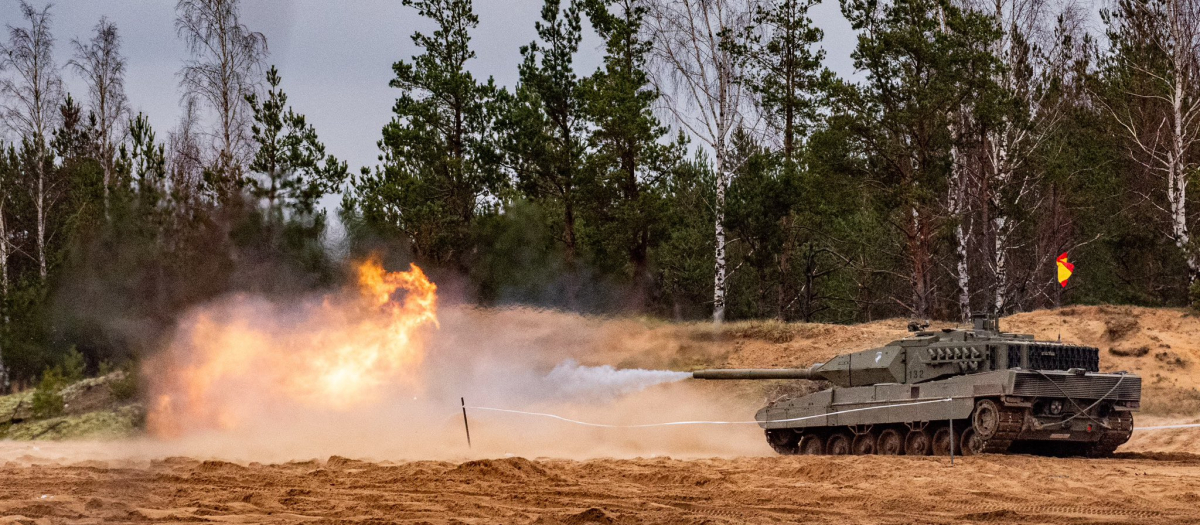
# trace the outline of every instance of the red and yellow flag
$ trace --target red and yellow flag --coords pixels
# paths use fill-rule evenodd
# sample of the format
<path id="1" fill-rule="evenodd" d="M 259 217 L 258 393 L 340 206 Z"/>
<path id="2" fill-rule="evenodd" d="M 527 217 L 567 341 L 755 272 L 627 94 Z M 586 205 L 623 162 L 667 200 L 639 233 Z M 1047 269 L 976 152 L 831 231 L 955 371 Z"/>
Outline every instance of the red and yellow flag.
<path id="1" fill-rule="evenodd" d="M 1067 282 L 1074 270 L 1075 265 L 1067 261 L 1068 254 L 1064 252 L 1057 259 L 1057 272 L 1058 280 L 1063 287 L 1067 287 Z"/>

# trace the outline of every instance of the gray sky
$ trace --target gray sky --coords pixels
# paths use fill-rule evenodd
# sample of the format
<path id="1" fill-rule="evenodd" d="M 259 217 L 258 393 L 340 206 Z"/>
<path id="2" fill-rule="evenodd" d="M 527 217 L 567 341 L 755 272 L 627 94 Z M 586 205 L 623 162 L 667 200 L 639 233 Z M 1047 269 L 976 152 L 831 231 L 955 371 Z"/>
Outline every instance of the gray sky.
<path id="1" fill-rule="evenodd" d="M 412 9 L 403 7 L 398 0 L 361 0 L 335 3 L 315 0 L 249 0 L 243 4 L 243 23 L 266 36 L 270 53 L 267 62 L 278 66 L 291 105 L 310 119 L 330 152 L 349 163 L 352 171 L 375 163 L 382 126 L 389 120 L 396 92 L 387 85 L 392 76 L 391 64 L 414 55 L 415 49 L 409 37 L 414 30 L 430 28 Z M 123 40 L 122 51 L 128 60 L 126 88 L 132 110 L 146 113 L 162 141 L 181 115 L 177 73 L 187 52 L 174 30 L 174 1 L 157 0 L 62 0 L 53 3 L 52 11 L 57 63 L 64 65 L 73 51 L 72 39 L 87 40 L 101 15 L 115 22 Z M 469 66 L 478 78 L 494 77 L 499 84 L 510 86 L 516 82 L 519 47 L 535 39 L 534 22 L 539 18 L 542 0 L 475 0 L 480 26 L 473 35 L 473 46 L 478 56 Z M 853 71 L 849 56 L 856 40 L 836 1 L 828 0 L 811 12 L 818 26 L 824 29 L 828 64 L 838 75 L 849 76 Z M 599 65 L 602 51 L 598 37 L 588 34 L 577 59 L 577 73 L 588 74 Z M 7 25 L 23 25 L 16 0 L 0 0 L 0 21 Z M 73 70 L 62 71 L 67 90 L 80 99 L 87 97 L 83 84 Z M 38 8 L 46 2 L 34 0 Z"/>

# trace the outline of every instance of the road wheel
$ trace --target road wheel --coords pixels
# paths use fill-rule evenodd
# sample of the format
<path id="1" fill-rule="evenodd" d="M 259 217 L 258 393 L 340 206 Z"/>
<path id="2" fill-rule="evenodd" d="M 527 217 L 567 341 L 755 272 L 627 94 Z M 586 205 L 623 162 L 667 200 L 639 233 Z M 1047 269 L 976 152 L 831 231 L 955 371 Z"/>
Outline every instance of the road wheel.
<path id="1" fill-rule="evenodd" d="M 793 429 L 767 429 L 766 436 L 768 442 L 776 452 L 782 455 L 793 455 L 798 453 L 798 446 L 799 436 Z"/>
<path id="2" fill-rule="evenodd" d="M 950 455 L 952 441 L 950 431 L 948 427 L 940 427 L 934 434 L 932 440 L 932 447 L 933 455 L 942 456 Z M 958 443 L 954 443 L 958 449 Z"/>
<path id="3" fill-rule="evenodd" d="M 807 455 L 822 455 L 825 451 L 825 443 L 823 438 L 817 434 L 807 433 L 800 437 L 799 448 L 800 454 Z"/>
<path id="4" fill-rule="evenodd" d="M 881 455 L 900 455 L 904 450 L 904 440 L 899 431 L 889 428 L 881 432 L 876 445 L 877 453 Z"/>
<path id="5" fill-rule="evenodd" d="M 851 453 L 851 440 L 850 436 L 843 432 L 838 432 L 830 435 L 826 443 L 826 453 L 830 455 L 847 455 Z"/>
<path id="6" fill-rule="evenodd" d="M 853 441 L 853 453 L 856 455 L 872 455 L 876 453 L 876 448 L 878 437 L 875 432 L 871 431 L 857 435 Z"/>
<path id="7" fill-rule="evenodd" d="M 1000 425 L 1000 409 L 994 400 L 988 399 L 981 399 L 976 404 L 973 417 L 973 428 L 975 434 L 984 440 L 994 437 Z"/>
<path id="8" fill-rule="evenodd" d="M 962 455 L 967 456 L 982 454 L 987 443 L 986 439 L 982 438 L 974 428 L 968 428 L 963 431 L 959 442 Z"/>
<path id="9" fill-rule="evenodd" d="M 929 433 L 924 429 L 916 429 L 908 432 L 905 441 L 905 454 L 911 456 L 924 456 L 930 454 L 932 439 Z"/>

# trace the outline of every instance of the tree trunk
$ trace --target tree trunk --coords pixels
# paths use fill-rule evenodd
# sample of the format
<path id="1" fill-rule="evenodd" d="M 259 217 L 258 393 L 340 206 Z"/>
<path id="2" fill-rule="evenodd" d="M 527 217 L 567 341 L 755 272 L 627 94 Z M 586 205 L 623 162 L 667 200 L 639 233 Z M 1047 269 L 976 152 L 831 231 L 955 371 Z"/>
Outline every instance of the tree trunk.
<path id="1" fill-rule="evenodd" d="M 965 323 L 969 321 L 971 313 L 970 296 L 970 281 L 968 251 L 967 247 L 969 226 L 964 227 L 967 217 L 966 209 L 967 199 L 967 175 L 961 163 L 957 144 L 951 146 L 951 178 L 949 186 L 948 207 L 951 215 L 957 222 L 955 229 L 955 238 L 956 266 L 955 275 L 959 294 L 958 298 L 960 321 Z M 951 115 L 950 131 L 952 140 L 958 140 L 956 115 Z"/>
<path id="2" fill-rule="evenodd" d="M 6 365 L 5 365 L 3 357 L 3 349 L 0 345 L 0 395 L 4 395 L 8 393 L 10 384 L 10 380 Z"/>
<path id="3" fill-rule="evenodd" d="M 1182 104 L 1187 94 L 1181 69 L 1187 67 L 1181 52 L 1175 53 L 1176 71 L 1173 88 L 1172 107 L 1172 116 L 1173 134 L 1170 153 L 1168 157 L 1168 198 L 1170 207 L 1173 237 L 1177 247 L 1183 251 L 1188 268 L 1188 286 L 1195 282 L 1200 271 L 1200 261 L 1197 260 L 1196 251 L 1191 245 L 1190 236 L 1187 220 L 1187 196 L 1188 172 L 1185 157 L 1188 153 L 1184 138 L 1187 132 Z"/>
<path id="4" fill-rule="evenodd" d="M 994 269 L 995 279 L 993 305 L 995 315 L 1002 315 L 1006 307 L 1006 293 L 1008 286 L 1008 240 L 1010 232 L 1009 220 L 1006 216 L 998 214 L 993 220 L 994 226 Z"/>
<path id="5" fill-rule="evenodd" d="M 48 274 L 47 267 L 45 242 L 46 232 L 46 200 L 44 150 L 44 146 L 40 144 L 41 137 L 38 137 L 39 143 L 36 162 L 37 182 L 37 187 L 35 199 L 36 219 L 36 246 L 40 280 L 45 282 Z"/>
<path id="6" fill-rule="evenodd" d="M 782 229 L 785 233 L 784 241 L 781 245 L 780 253 L 778 257 L 779 281 L 777 286 L 776 295 L 775 318 L 780 321 L 785 321 L 786 300 L 787 294 L 788 273 L 790 261 L 790 256 L 792 248 L 791 231 L 791 217 L 790 215 L 782 219 Z"/>
<path id="7" fill-rule="evenodd" d="M 930 299 L 932 290 L 930 279 L 932 262 L 930 257 L 929 242 L 926 222 L 922 220 L 918 210 L 915 206 L 911 209 L 912 219 L 912 231 L 909 236 L 909 249 L 912 267 L 913 294 L 912 311 L 914 318 L 921 319 L 929 319 L 931 311 Z"/>
<path id="8" fill-rule="evenodd" d="M 4 196 L 0 196 L 0 300 L 7 297 L 9 285 L 8 274 L 8 264 L 9 253 L 8 234 L 4 214 Z"/>
<path id="9" fill-rule="evenodd" d="M 717 142 L 716 163 L 716 171 L 717 177 L 715 206 L 715 261 L 713 322 L 719 324 L 725 320 L 726 302 L 726 243 L 725 232 L 723 224 L 726 193 L 726 169 L 724 155 L 724 140 L 721 136 Z"/>
<path id="10" fill-rule="evenodd" d="M 0 196 L 0 340 L 2 340 L 3 328 L 7 327 L 7 316 L 4 312 L 3 301 L 8 297 L 8 270 L 7 265 L 9 254 L 8 234 L 4 216 L 4 196 Z M 0 395 L 8 394 L 9 380 L 8 372 L 3 359 L 3 349 L 0 345 Z"/>

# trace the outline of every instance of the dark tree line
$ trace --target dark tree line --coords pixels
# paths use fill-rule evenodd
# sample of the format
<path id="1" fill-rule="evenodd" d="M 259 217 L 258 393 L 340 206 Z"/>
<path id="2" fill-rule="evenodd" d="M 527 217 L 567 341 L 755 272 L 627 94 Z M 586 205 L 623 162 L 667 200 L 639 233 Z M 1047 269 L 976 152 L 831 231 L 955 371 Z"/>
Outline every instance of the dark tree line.
<path id="1" fill-rule="evenodd" d="M 28 382 L 76 347 L 93 367 L 132 359 L 159 346 L 180 311 L 233 290 L 282 295 L 329 286 L 345 278 L 338 259 L 383 249 L 395 258 L 415 261 L 466 300 L 486 305 L 527 304 L 601 313 L 628 312 L 677 319 L 747 319 L 853 322 L 892 316 L 947 319 L 1098 301 L 1178 307 L 1200 302 L 1196 198 L 1186 190 L 1200 171 L 1200 3 L 1195 0 L 1122 0 L 1100 12 L 1104 34 L 1087 33 L 1088 13 L 1043 0 L 843 0 L 841 10 L 857 34 L 854 78 L 840 78 L 824 67 L 823 34 L 807 15 L 815 0 L 546 0 L 531 43 L 522 47 L 516 86 L 504 86 L 472 75 L 477 19 L 470 0 L 404 0 L 434 30 L 412 34 L 413 54 L 393 64 L 396 100 L 379 140 L 379 162 L 355 173 L 328 152 L 301 109 L 288 105 L 284 72 L 268 66 L 267 39 L 242 23 L 237 0 L 179 0 L 176 30 L 189 51 L 180 69 L 182 118 L 171 130 L 153 130 L 144 115 L 132 115 L 124 92 L 125 56 L 118 27 L 102 18 L 91 35 L 71 40 L 72 60 L 56 65 L 52 9 L 21 3 L 21 19 L 8 22 L 0 52 L 0 111 L 6 139 L 0 159 L 0 380 Z M 603 43 L 603 63 L 592 72 L 575 61 L 589 31 Z M 344 243 L 329 239 L 330 218 L 319 200 L 340 193 Z M 1054 260 L 1063 251 L 1079 266 L 1068 288 L 1056 283 Z M 87 92 L 65 93 L 62 76 L 77 75 Z"/>

